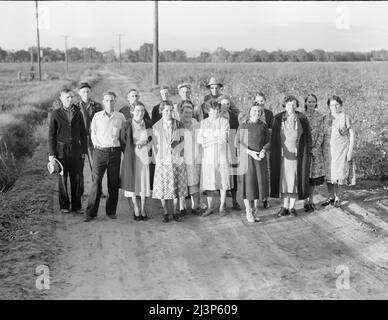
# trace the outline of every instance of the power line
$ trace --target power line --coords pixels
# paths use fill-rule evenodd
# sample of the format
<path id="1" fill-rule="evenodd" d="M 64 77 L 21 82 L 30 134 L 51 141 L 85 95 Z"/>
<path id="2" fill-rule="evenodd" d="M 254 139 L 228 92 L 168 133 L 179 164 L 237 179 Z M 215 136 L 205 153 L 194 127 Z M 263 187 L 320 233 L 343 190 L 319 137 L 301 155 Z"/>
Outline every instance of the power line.
<path id="1" fill-rule="evenodd" d="M 65 41 L 65 52 L 66 68 L 66 69 L 67 74 L 69 70 L 68 69 L 68 55 L 67 42 L 67 38 L 71 36 L 68 35 L 64 35 L 61 37 L 64 37 Z"/>
<path id="2" fill-rule="evenodd" d="M 115 34 L 113 35 L 118 37 L 119 51 L 119 62 L 121 68 L 121 37 L 126 35 L 124 34 Z"/>
<path id="3" fill-rule="evenodd" d="M 35 1 L 36 12 L 36 16 L 37 32 L 37 53 L 38 71 L 39 81 L 41 81 L 41 68 L 40 51 L 40 45 L 39 28 L 39 22 L 38 5 L 38 1 Z"/>

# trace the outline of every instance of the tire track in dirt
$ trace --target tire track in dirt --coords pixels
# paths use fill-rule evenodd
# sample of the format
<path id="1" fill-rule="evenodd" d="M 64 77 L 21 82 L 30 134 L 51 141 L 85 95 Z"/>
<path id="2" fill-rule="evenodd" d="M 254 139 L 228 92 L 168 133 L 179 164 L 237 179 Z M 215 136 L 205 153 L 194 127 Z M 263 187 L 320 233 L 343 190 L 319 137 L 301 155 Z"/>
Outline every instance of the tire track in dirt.
<path id="1" fill-rule="evenodd" d="M 63 215 L 63 227 L 57 228 L 57 235 L 64 245 L 51 271 L 51 287 L 48 298 L 53 299 L 298 299 L 331 299 L 388 298 L 387 239 L 348 213 L 335 208 L 327 208 L 308 214 L 301 213 L 297 218 L 276 218 L 276 212 L 281 202 L 271 198 L 271 208 L 263 211 L 263 223 L 247 226 L 242 213 L 232 212 L 224 218 L 215 214 L 206 218 L 188 216 L 180 223 L 173 222 L 166 224 L 161 223 L 161 202 L 151 199 L 147 204 L 150 221 L 135 222 L 129 214 L 127 202 L 120 191 L 117 221 L 105 218 L 104 207 L 106 199 L 102 199 L 97 220 L 84 224 L 81 216 Z M 124 104 L 127 90 L 137 85 L 129 78 L 106 70 L 103 75 L 104 79 L 95 89 L 98 98 L 104 90 L 114 90 L 118 95 L 118 108 Z M 350 289 L 336 290 L 336 268 L 341 265 L 348 266 L 350 273 Z M 159 99 L 153 94 L 140 89 L 141 99 L 149 110 Z M 85 191 L 90 189 L 90 170 L 85 165 Z M 299 201 L 297 209 L 303 206 Z M 324 197 L 317 196 L 318 201 Z M 231 201 L 228 197 L 228 207 Z"/>

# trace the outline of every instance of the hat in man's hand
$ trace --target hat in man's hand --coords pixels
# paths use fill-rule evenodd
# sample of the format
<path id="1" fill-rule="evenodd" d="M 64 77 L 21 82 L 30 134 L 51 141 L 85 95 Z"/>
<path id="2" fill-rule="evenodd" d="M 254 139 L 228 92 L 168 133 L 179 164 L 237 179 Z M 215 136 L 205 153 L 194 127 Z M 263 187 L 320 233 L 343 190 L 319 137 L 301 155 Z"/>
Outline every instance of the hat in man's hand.
<path id="1" fill-rule="evenodd" d="M 191 89 L 191 88 L 190 84 L 186 83 L 182 83 L 177 86 L 178 90 L 178 92 L 181 88 L 186 87 L 189 89 Z"/>
<path id="2" fill-rule="evenodd" d="M 81 82 L 79 85 L 79 90 L 81 90 L 81 89 L 86 87 L 90 89 L 91 89 L 91 87 L 88 82 Z"/>
<path id="3" fill-rule="evenodd" d="M 211 77 L 208 84 L 205 86 L 208 88 L 212 85 L 220 85 L 218 86 L 223 87 L 223 84 L 214 77 Z"/>
<path id="4" fill-rule="evenodd" d="M 47 167 L 48 170 L 50 174 L 58 174 L 63 175 L 63 167 L 59 161 L 55 158 L 52 159 L 52 160 L 48 162 Z"/>

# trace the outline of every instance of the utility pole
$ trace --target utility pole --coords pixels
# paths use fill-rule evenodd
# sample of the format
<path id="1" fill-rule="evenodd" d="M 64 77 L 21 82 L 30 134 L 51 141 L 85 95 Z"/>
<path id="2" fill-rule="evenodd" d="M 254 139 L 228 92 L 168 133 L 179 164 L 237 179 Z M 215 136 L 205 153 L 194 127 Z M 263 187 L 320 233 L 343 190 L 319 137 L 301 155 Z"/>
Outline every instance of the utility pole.
<path id="1" fill-rule="evenodd" d="M 69 70 L 68 69 L 68 55 L 67 42 L 67 38 L 71 36 L 67 35 L 63 35 L 63 36 L 65 40 L 65 52 L 66 68 L 66 69 L 67 74 Z"/>
<path id="2" fill-rule="evenodd" d="M 40 46 L 39 29 L 39 23 L 38 6 L 38 2 L 37 0 L 35 1 L 36 11 L 36 15 L 37 33 L 37 55 L 38 69 L 38 73 L 39 81 L 41 81 L 41 69 L 40 52 Z"/>
<path id="3" fill-rule="evenodd" d="M 123 34 L 114 34 L 114 36 L 118 36 L 119 53 L 119 62 L 121 68 L 121 36 L 126 36 Z"/>
<path id="4" fill-rule="evenodd" d="M 155 85 L 155 86 L 159 84 L 159 67 L 158 46 L 158 0 L 154 1 L 154 33 L 153 54 L 153 85 Z"/>

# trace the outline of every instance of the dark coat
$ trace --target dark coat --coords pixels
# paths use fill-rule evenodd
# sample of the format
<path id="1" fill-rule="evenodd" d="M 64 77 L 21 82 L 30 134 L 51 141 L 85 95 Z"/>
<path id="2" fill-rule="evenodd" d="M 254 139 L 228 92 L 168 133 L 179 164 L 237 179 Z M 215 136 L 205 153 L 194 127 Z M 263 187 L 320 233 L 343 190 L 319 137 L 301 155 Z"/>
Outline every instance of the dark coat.
<path id="1" fill-rule="evenodd" d="M 125 105 L 118 111 L 120 112 L 125 116 L 126 120 L 127 120 L 132 117 L 131 110 L 133 111 L 129 105 Z M 152 121 L 150 116 L 149 115 L 148 111 L 145 108 L 144 120 L 147 120 Z"/>
<path id="2" fill-rule="evenodd" d="M 297 150 L 297 181 L 298 199 L 301 200 L 306 199 L 309 195 L 309 183 L 310 161 L 310 154 L 312 146 L 311 131 L 307 117 L 303 113 L 296 111 L 296 115 L 300 122 L 303 130 L 303 132 L 300 138 Z M 281 160 L 281 134 L 280 134 L 283 117 L 286 111 L 283 111 L 275 116 L 273 126 L 271 140 L 270 168 L 271 190 L 271 197 L 275 198 L 279 198 L 280 194 L 279 193 Z"/>
<path id="3" fill-rule="evenodd" d="M 152 110 L 152 114 L 151 116 L 153 124 L 154 124 L 162 118 L 162 114 L 161 116 L 159 108 L 161 103 L 160 103 L 156 105 L 155 105 Z"/>
<path id="4" fill-rule="evenodd" d="M 81 157 L 82 154 L 87 154 L 87 135 L 82 115 L 78 107 L 72 104 L 73 114 L 74 115 L 70 123 L 66 113 L 62 107 L 55 109 L 51 114 L 50 119 L 48 140 L 49 148 L 49 155 L 61 158 L 64 156 L 65 148 L 67 149 L 66 145 L 71 147 L 71 155 L 74 157 Z"/>
<path id="5" fill-rule="evenodd" d="M 135 190 L 135 179 L 136 175 L 135 170 L 135 148 L 133 135 L 132 124 L 132 118 L 129 118 L 123 125 L 120 131 L 120 143 L 121 149 L 124 154 L 121 168 L 120 179 L 120 188 L 124 190 L 134 192 Z M 146 128 L 148 132 L 148 142 L 152 141 L 152 122 L 148 120 L 144 119 Z M 149 152 L 149 156 L 152 157 L 152 149 L 150 146 Z"/>
<path id="6" fill-rule="evenodd" d="M 103 110 L 103 108 L 101 104 L 95 101 L 91 100 L 90 101 L 86 109 L 86 112 L 84 116 L 83 114 L 84 118 L 85 125 L 87 132 L 88 136 L 90 136 L 90 128 L 91 122 L 95 114 L 96 113 Z M 76 107 L 77 105 L 83 115 L 82 102 L 81 100 L 76 103 Z"/>

